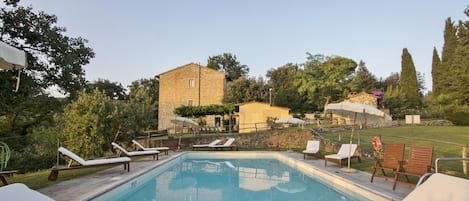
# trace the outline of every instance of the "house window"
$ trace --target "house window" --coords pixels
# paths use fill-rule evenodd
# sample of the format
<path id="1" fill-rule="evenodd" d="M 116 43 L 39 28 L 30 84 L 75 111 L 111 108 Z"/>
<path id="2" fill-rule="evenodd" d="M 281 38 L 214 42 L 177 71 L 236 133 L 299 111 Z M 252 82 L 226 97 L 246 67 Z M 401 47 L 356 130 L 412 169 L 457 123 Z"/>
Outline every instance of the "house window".
<path id="1" fill-rule="evenodd" d="M 193 100 L 188 100 L 188 106 L 193 106 Z"/>
<path id="2" fill-rule="evenodd" d="M 195 83 L 194 79 L 189 79 L 189 88 L 194 88 L 195 84 Z"/>

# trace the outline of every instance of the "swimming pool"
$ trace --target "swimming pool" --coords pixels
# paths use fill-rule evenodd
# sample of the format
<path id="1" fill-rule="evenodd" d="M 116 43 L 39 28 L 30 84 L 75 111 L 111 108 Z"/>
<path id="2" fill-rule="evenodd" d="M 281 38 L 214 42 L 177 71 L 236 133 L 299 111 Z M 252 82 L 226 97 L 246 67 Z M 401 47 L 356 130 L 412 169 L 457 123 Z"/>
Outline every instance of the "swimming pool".
<path id="1" fill-rule="evenodd" d="M 336 200 L 384 200 L 380 196 L 373 193 L 356 187 L 346 182 L 331 178 L 323 173 L 313 170 L 305 162 L 292 159 L 276 152 L 188 152 L 163 164 L 156 168 L 151 170 L 140 176 L 122 184 L 105 193 L 93 198 L 92 200 L 109 200 L 113 201 L 128 200 L 226 200 L 232 201 L 243 200 Z"/>

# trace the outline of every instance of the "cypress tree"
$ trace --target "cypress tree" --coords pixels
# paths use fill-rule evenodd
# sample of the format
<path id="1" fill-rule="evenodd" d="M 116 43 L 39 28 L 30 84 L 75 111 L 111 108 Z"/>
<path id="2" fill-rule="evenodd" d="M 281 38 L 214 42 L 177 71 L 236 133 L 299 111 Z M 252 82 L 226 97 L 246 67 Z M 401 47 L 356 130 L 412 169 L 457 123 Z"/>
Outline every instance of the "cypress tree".
<path id="1" fill-rule="evenodd" d="M 441 61 L 439 57 L 438 53 L 435 47 L 433 48 L 432 67 L 432 72 L 431 70 L 432 76 L 432 90 L 434 97 L 437 97 L 439 95 L 442 88 L 442 83 L 443 83 L 445 78 L 444 78 L 443 74 L 444 72 L 442 68 Z"/>
<path id="2" fill-rule="evenodd" d="M 415 67 L 413 62 L 412 57 L 407 49 L 408 48 L 404 48 L 402 53 L 401 68 L 401 74 L 400 87 L 402 91 L 402 94 L 407 101 L 407 102 L 406 106 L 410 108 L 416 108 L 420 104 L 419 91 L 417 77 Z"/>
<path id="3" fill-rule="evenodd" d="M 456 34 L 457 32 L 457 27 L 453 24 L 455 23 L 449 17 L 445 22 L 444 39 L 444 43 L 442 51 L 442 55 L 441 64 L 440 68 L 442 73 L 441 77 L 442 78 L 437 80 L 442 81 L 441 86 L 439 93 L 441 94 L 445 94 L 450 93 L 449 89 L 452 84 L 451 65 L 453 55 L 458 44 L 458 39 Z"/>
<path id="4" fill-rule="evenodd" d="M 449 92 L 453 98 L 463 104 L 469 104 L 469 87 L 467 87 L 467 82 L 469 79 L 469 29 L 460 21 L 458 28 L 458 44 L 452 57 L 450 73 L 451 77 L 451 84 L 448 88 Z"/>

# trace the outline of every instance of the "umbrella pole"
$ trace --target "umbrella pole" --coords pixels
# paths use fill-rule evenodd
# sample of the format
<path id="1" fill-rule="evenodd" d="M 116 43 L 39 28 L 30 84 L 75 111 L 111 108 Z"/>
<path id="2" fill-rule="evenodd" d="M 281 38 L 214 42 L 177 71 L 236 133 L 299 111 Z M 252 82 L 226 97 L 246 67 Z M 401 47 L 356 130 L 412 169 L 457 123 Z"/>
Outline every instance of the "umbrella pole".
<path id="1" fill-rule="evenodd" d="M 347 168 L 344 168 L 340 169 L 344 172 L 349 173 L 356 173 L 356 170 L 350 167 L 351 165 L 351 152 L 352 146 L 351 146 L 353 142 L 353 137 L 355 129 L 355 125 L 356 121 L 357 113 L 355 113 L 353 122 L 351 135 L 349 145 L 348 162 Z"/>

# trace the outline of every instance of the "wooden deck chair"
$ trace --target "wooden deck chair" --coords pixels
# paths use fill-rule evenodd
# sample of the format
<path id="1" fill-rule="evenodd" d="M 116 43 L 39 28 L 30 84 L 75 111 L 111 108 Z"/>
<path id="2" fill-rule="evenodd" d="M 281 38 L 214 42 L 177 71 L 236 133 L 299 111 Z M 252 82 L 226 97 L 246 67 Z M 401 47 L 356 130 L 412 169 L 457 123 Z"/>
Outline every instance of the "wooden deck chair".
<path id="1" fill-rule="evenodd" d="M 327 166 L 327 161 L 332 161 L 337 162 L 340 168 L 342 167 L 342 162 L 343 160 L 347 160 L 349 156 L 349 151 L 350 153 L 350 159 L 357 158 L 360 163 L 361 161 L 361 160 L 360 156 L 354 154 L 357 148 L 357 144 L 342 144 L 337 154 L 333 154 L 327 155 L 324 157 L 325 166 Z"/>
<path id="2" fill-rule="evenodd" d="M 159 154 L 160 152 L 155 150 L 139 151 L 127 151 L 127 150 L 116 143 L 114 142 L 112 142 L 111 145 L 116 149 L 123 153 L 129 157 L 137 156 L 141 156 L 152 155 L 154 160 L 155 159 L 155 157 L 157 161 L 159 158 Z"/>
<path id="3" fill-rule="evenodd" d="M 69 165 L 64 167 L 56 166 L 52 167 L 51 172 L 48 178 L 50 181 L 54 181 L 58 178 L 59 171 L 69 170 L 83 168 L 98 166 L 109 165 L 124 164 L 124 168 L 128 173 L 130 170 L 130 163 L 131 159 L 127 157 L 123 157 L 104 159 L 85 160 L 69 150 L 65 148 L 61 147 L 58 150 L 59 153 L 65 156 L 78 163 L 78 165 L 71 165 L 69 162 Z"/>
<path id="4" fill-rule="evenodd" d="M 133 140 L 132 139 L 133 144 L 135 144 L 138 149 L 145 151 L 155 151 L 164 152 L 166 156 L 167 154 L 168 156 L 168 152 L 170 148 L 168 147 L 155 147 L 149 148 L 145 147 L 138 142 L 139 141 Z"/>
<path id="5" fill-rule="evenodd" d="M 309 140 L 307 143 L 306 149 L 303 151 L 304 159 L 306 159 L 306 156 L 312 156 L 319 157 L 320 153 L 320 141 L 313 140 Z"/>
<path id="6" fill-rule="evenodd" d="M 374 162 L 373 170 L 370 182 L 373 182 L 373 180 L 376 174 L 377 170 L 381 170 L 381 171 L 383 175 L 386 179 L 387 181 L 388 176 L 386 176 L 385 169 L 392 170 L 393 172 L 396 171 L 396 170 L 399 165 L 399 161 L 403 161 L 404 160 L 404 156 L 405 144 L 386 144 L 384 149 L 383 158 L 381 159 L 375 159 L 375 164 Z"/>
<path id="7" fill-rule="evenodd" d="M 402 161 L 399 164 L 396 171 L 394 172 L 395 176 L 394 181 L 393 190 L 395 190 L 398 180 L 400 175 L 404 175 L 409 183 L 408 176 L 415 176 L 420 178 L 423 175 L 431 171 L 432 160 L 433 154 L 433 147 L 425 146 L 410 146 L 409 156 L 407 161 Z M 404 168 L 404 162 L 406 163 Z"/>

